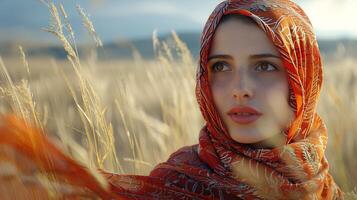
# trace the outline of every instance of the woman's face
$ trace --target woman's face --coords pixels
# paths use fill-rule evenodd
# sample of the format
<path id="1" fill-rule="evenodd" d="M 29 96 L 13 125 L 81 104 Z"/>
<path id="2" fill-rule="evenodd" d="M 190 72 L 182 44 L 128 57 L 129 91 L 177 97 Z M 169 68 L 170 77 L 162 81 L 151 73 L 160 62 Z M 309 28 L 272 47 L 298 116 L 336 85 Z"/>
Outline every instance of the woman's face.
<path id="1" fill-rule="evenodd" d="M 210 83 L 215 105 L 232 139 L 240 143 L 250 144 L 254 147 L 261 148 L 271 148 L 285 144 L 285 135 L 282 133 L 294 117 L 293 109 L 288 105 L 288 100 L 289 90 L 286 72 L 276 48 L 266 35 L 256 24 L 247 22 L 237 19 L 232 19 L 220 24 L 216 31 L 210 51 L 208 63 Z"/>

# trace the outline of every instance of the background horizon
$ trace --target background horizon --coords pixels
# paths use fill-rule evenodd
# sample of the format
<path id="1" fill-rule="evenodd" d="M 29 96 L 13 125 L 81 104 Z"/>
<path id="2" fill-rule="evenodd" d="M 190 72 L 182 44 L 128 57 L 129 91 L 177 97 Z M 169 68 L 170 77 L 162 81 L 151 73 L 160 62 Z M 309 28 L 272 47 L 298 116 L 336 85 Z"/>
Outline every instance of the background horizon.
<path id="1" fill-rule="evenodd" d="M 0 91 L 0 114 L 13 112 L 37 122 L 61 142 L 62 150 L 72 156 L 75 160 L 84 161 L 95 169 L 99 168 L 118 173 L 137 174 L 145 175 L 149 173 L 155 165 L 166 160 L 170 154 L 183 146 L 197 143 L 198 134 L 204 124 L 195 95 L 195 81 L 199 49 L 199 38 L 203 23 L 219 0 L 149 0 L 105 0 L 53 0 L 57 3 L 63 2 L 76 36 L 75 46 L 66 34 L 58 33 L 60 40 L 51 34 L 40 30 L 49 24 L 50 15 L 48 8 L 37 0 L 0 0 Z M 329 169 L 336 181 L 346 193 L 350 192 L 357 200 L 357 177 L 355 153 L 357 152 L 357 115 L 352 113 L 357 113 L 357 27 L 350 24 L 356 20 L 357 0 L 298 0 L 310 18 L 315 28 L 323 63 L 323 84 L 317 110 L 328 129 L 328 145 L 326 155 L 330 165 Z M 103 40 L 104 46 L 97 48 L 85 29 L 75 8 L 77 3 L 89 14 L 99 37 Z M 169 33 L 173 28 L 181 39 L 169 37 Z M 156 28 L 159 38 L 152 40 L 152 34 Z"/>
<path id="2" fill-rule="evenodd" d="M 79 43 L 90 41 L 90 37 L 84 29 L 79 15 L 76 11 L 76 5 L 79 4 L 89 15 L 100 38 L 106 43 L 121 40 L 134 40 L 151 37 L 154 30 L 157 30 L 159 35 L 164 35 L 168 33 L 172 30 L 183 33 L 200 33 L 209 14 L 221 0 L 214 0 L 207 2 L 200 0 L 195 1 L 181 0 L 173 0 L 169 2 L 162 0 L 153 0 L 149 2 L 144 0 L 131 1 L 127 0 L 93 0 L 89 1 L 81 0 L 71 1 L 53 0 L 57 4 L 62 2 L 68 14 Z M 0 42 L 11 41 L 15 41 L 41 43 L 52 43 L 57 40 L 51 35 L 40 29 L 47 27 L 50 21 L 50 15 L 46 6 L 38 0 L 20 1 L 22 0 L 2 0 L 0 3 Z M 357 39 L 357 26 L 351 26 L 348 22 L 357 21 L 357 13 L 353 11 L 353 7 L 357 7 L 357 1 L 349 0 L 342 0 L 337 4 L 332 0 L 297 0 L 293 2 L 297 2 L 305 11 L 311 20 L 318 38 L 326 40 L 347 39 Z"/>

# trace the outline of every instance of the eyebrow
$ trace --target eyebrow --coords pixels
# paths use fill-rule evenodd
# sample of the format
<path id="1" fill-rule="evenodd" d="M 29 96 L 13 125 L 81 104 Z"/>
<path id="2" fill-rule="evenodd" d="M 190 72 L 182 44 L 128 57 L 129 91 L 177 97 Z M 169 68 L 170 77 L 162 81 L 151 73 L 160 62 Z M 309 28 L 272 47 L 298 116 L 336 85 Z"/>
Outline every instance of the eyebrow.
<path id="1" fill-rule="evenodd" d="M 273 58 L 277 58 L 280 59 L 280 56 L 272 54 L 267 53 L 265 54 L 259 54 L 250 56 L 251 59 L 268 58 L 271 57 Z"/>
<path id="2" fill-rule="evenodd" d="M 254 59 L 269 58 L 276 58 L 280 59 L 280 56 L 268 53 L 263 53 L 265 54 L 260 54 L 252 55 L 251 54 L 250 59 Z M 233 57 L 229 55 L 219 54 L 217 55 L 213 55 L 208 57 L 208 61 L 210 61 L 212 59 L 218 58 L 229 59 L 233 59 Z"/>

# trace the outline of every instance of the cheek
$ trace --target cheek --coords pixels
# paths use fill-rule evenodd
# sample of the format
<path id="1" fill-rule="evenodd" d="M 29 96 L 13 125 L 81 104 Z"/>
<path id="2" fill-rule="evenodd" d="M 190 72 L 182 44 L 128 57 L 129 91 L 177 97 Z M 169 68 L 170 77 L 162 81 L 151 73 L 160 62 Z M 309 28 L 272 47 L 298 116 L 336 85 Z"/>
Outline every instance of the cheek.
<path id="1" fill-rule="evenodd" d="M 228 106 L 232 103 L 231 101 L 232 99 L 230 95 L 231 94 L 230 81 L 231 77 L 224 76 L 220 76 L 216 75 L 212 80 L 210 83 L 211 91 L 213 99 L 213 100 L 216 110 L 220 116 L 223 121 L 225 117 L 224 117 L 226 112 L 228 108 L 226 107 Z"/>
<path id="2" fill-rule="evenodd" d="M 265 90 L 265 99 L 266 99 L 269 106 L 270 107 L 277 108 L 281 106 L 289 104 L 288 103 L 288 95 L 286 90 L 285 92 L 285 88 L 277 87 L 273 87 L 275 88 L 270 88 Z"/>
<path id="3" fill-rule="evenodd" d="M 289 97 L 289 90 L 287 81 L 283 80 L 282 81 L 278 81 L 274 84 L 262 86 L 263 99 L 264 99 L 266 111 L 272 115 L 272 117 L 276 119 L 279 123 L 283 125 L 290 121 L 292 118 L 294 114 L 293 115 L 293 110 L 289 105 L 288 101 Z"/>
<path id="4" fill-rule="evenodd" d="M 279 101 L 285 100 L 283 101 L 288 102 L 288 88 L 287 84 L 277 83 L 273 85 L 269 85 L 267 84 L 263 86 L 262 85 L 264 92 L 265 96 L 269 99 L 276 100 L 281 100 Z M 281 103 L 280 101 L 279 103 Z"/>
<path id="5" fill-rule="evenodd" d="M 263 94 L 265 99 L 269 100 L 270 101 L 277 101 L 280 103 L 287 103 L 289 98 L 289 87 L 287 79 L 282 75 L 284 74 L 280 74 L 276 76 L 272 76 L 265 79 L 260 79 L 256 82 L 259 84 L 259 93 Z"/>
<path id="6" fill-rule="evenodd" d="M 211 91 L 214 103 L 219 113 L 221 113 L 223 111 L 224 107 L 223 108 L 225 100 L 224 98 L 225 94 L 225 89 L 227 89 L 223 86 L 225 85 L 217 84 L 217 82 L 215 83 L 211 83 Z"/>

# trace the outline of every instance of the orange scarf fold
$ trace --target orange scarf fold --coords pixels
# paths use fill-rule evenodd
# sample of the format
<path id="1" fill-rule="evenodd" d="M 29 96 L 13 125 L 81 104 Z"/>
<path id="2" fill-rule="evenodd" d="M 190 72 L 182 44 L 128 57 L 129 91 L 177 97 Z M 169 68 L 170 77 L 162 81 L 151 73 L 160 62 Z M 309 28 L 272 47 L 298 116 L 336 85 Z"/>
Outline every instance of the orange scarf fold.
<path id="1" fill-rule="evenodd" d="M 324 154 L 327 143 L 327 133 L 325 125 L 316 112 L 316 107 L 322 84 L 322 64 L 316 38 L 313 32 L 311 23 L 303 11 L 294 3 L 287 0 L 227 0 L 218 5 L 209 18 L 202 33 L 200 59 L 197 74 L 196 96 L 202 113 L 206 122 L 200 133 L 199 144 L 183 148 L 172 154 L 167 161 L 156 166 L 149 176 L 120 175 L 102 172 L 109 186 L 103 186 L 83 167 L 66 156 L 51 144 L 42 133 L 34 128 L 28 127 L 22 121 L 10 116 L 3 119 L 4 123 L 0 127 L 0 144 L 6 144 L 23 153 L 42 169 L 56 174 L 70 184 L 89 190 L 90 194 L 105 199 L 343 199 L 343 193 L 335 183 L 328 171 L 329 165 Z M 294 109 L 296 118 L 285 132 L 286 136 L 286 145 L 270 149 L 254 149 L 236 142 L 230 137 L 223 123 L 214 107 L 213 100 L 208 80 L 207 59 L 212 39 L 222 17 L 229 14 L 235 14 L 244 15 L 252 18 L 267 35 L 278 49 L 287 72 L 290 89 L 289 105 Z"/>

